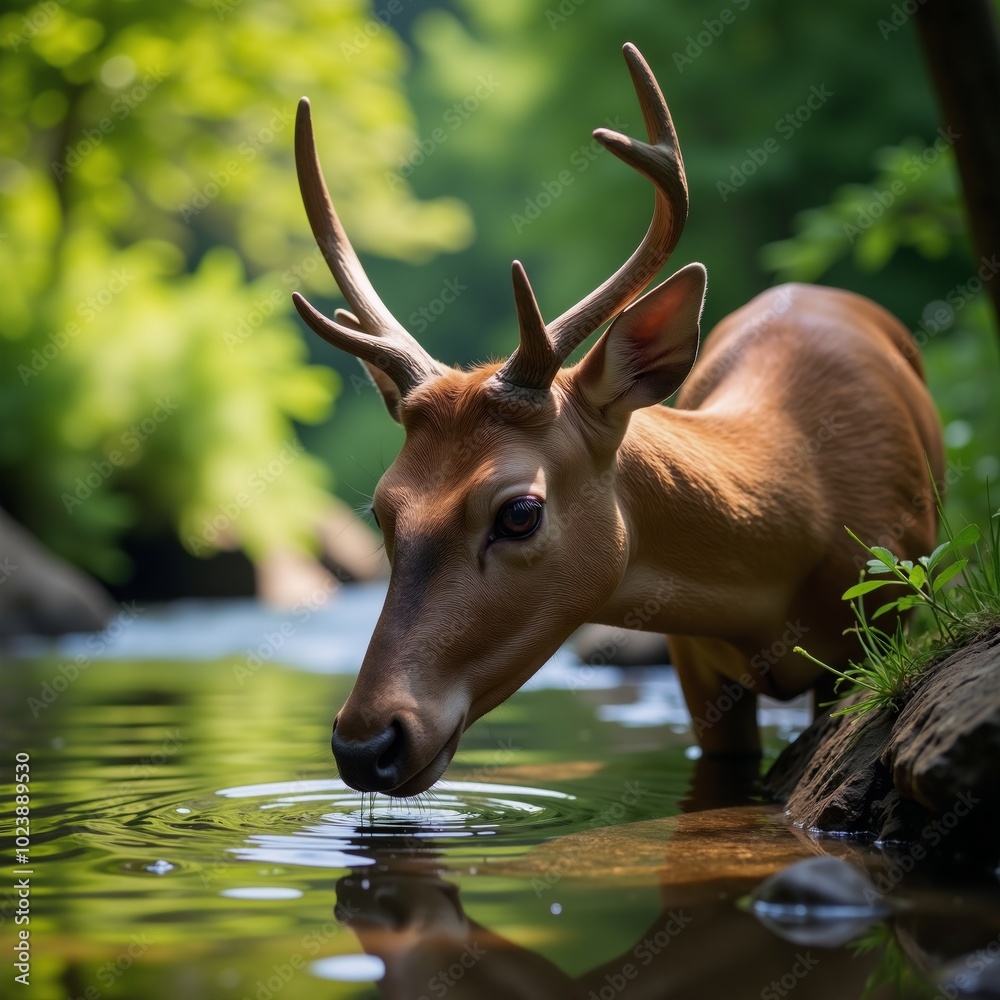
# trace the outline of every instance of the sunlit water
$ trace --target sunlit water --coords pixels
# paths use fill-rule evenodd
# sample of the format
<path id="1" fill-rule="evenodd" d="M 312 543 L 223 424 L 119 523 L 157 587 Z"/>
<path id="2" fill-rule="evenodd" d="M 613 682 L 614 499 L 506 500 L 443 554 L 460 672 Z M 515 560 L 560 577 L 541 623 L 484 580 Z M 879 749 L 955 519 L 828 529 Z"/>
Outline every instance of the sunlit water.
<path id="1" fill-rule="evenodd" d="M 32 646 L 4 665 L 3 744 L 8 781 L 18 753 L 30 755 L 30 987 L 17 985 L 8 941 L 19 930 L 14 875 L 2 886 L 4 951 L 0 996 L 43 998 L 171 998 L 554 997 L 669 997 L 858 997 L 868 976 L 889 969 L 889 985 L 872 996 L 935 995 L 922 987 L 948 965 L 998 941 L 1000 919 L 994 881 L 896 871 L 898 857 L 859 845 L 817 842 L 784 827 L 775 811 L 746 805 L 752 795 L 699 763 L 672 673 L 588 669 L 563 652 L 530 686 L 470 730 L 444 782 L 412 801 L 359 794 L 336 779 L 329 752 L 329 720 L 348 691 L 379 605 L 379 591 L 361 587 L 284 634 L 281 617 L 246 605 L 188 605 L 141 617 L 99 652 L 88 638 L 68 639 L 55 649 Z M 862 946 L 810 949 L 784 940 L 735 903 L 767 874 L 793 859 L 831 850 L 885 878 L 891 897 L 909 903 L 904 915 L 869 927 Z M 774 709 L 765 717 L 772 756 L 804 723 L 802 709 Z M 13 833 L 14 787 L 5 786 L 3 833 Z M 266 657 L 258 653 L 277 633 L 286 640 Z"/>

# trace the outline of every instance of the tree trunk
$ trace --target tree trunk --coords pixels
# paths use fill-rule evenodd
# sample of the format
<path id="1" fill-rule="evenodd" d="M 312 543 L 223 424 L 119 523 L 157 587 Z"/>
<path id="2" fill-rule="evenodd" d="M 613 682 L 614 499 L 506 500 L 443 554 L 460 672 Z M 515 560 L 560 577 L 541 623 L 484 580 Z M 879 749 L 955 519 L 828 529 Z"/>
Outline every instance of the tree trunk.
<path id="1" fill-rule="evenodd" d="M 971 235 L 977 257 L 976 270 L 983 268 L 984 287 L 990 295 L 1000 330 L 1000 281 L 994 256 L 1000 253 L 1000 32 L 993 0 L 924 0 L 915 13 L 918 31 L 945 125 L 958 135 L 954 147 L 964 192 Z"/>

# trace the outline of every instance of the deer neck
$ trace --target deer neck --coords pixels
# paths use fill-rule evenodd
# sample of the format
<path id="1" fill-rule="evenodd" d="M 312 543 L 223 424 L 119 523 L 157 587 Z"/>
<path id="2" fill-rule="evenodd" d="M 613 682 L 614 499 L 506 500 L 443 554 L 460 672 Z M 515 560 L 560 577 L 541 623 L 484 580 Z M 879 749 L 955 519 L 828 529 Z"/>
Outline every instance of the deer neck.
<path id="1" fill-rule="evenodd" d="M 787 552 L 789 544 L 803 545 L 798 528 L 803 519 L 796 514 L 797 486 L 789 481 L 789 451 L 794 455 L 794 443 L 783 449 L 780 427 L 763 426 L 757 414 L 749 421 L 746 414 L 654 407 L 635 412 L 619 451 L 616 489 L 629 543 L 629 565 L 620 586 L 599 619 L 606 624 L 679 634 L 706 636 L 734 641 L 759 635 L 782 616 L 792 586 L 786 575 L 801 555 Z"/>

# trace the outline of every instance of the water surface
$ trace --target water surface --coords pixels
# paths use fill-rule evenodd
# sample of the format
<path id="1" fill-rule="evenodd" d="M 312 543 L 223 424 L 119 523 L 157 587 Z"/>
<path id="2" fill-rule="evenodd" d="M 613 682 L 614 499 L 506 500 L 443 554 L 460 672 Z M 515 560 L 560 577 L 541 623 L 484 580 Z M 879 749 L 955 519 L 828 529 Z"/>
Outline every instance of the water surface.
<path id="1" fill-rule="evenodd" d="M 532 685 L 470 730 L 444 782 L 413 801 L 358 794 L 337 780 L 328 748 L 331 716 L 348 692 L 378 606 L 379 591 L 360 588 L 331 609 L 300 618 L 265 613 L 250 605 L 188 605 L 142 616 L 99 649 L 83 636 L 53 648 L 32 647 L 4 664 L 3 749 L 11 778 L 17 752 L 31 756 L 31 986 L 19 987 L 7 957 L 0 996 L 161 998 L 564 997 L 781 997 L 860 997 L 869 979 L 873 996 L 934 996 L 930 983 L 950 964 L 1000 952 L 1000 912 L 995 876 L 900 867 L 900 853 L 848 842 L 820 841 L 785 826 L 778 811 L 755 800 L 745 776 L 698 761 L 672 674 L 661 671 L 632 674 L 582 667 L 565 653 Z M 833 852 L 883 878 L 888 899 L 907 905 L 842 948 L 817 948 L 784 939 L 736 902 L 769 874 L 799 858 Z M 795 709 L 768 715 L 768 749 L 773 755 L 805 721 Z M 15 929 L 16 895 L 4 892 L 4 954 Z M 3 798 L 4 834 L 13 831 L 14 788 L 8 783 Z"/>

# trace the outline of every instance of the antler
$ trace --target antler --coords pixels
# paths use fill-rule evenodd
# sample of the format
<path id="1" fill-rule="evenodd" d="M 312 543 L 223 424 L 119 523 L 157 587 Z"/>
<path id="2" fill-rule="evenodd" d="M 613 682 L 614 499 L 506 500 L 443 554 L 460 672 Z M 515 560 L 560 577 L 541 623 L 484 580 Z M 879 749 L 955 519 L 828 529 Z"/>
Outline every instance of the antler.
<path id="1" fill-rule="evenodd" d="M 655 187 L 654 215 L 645 237 L 627 262 L 598 288 L 546 327 L 543 321 L 523 267 L 515 261 L 513 270 L 515 299 L 520 329 L 520 344 L 498 373 L 498 377 L 509 383 L 546 392 L 565 359 L 586 338 L 630 303 L 665 264 L 681 235 L 688 211 L 688 194 L 682 157 L 668 108 L 650 68 L 634 45 L 627 43 L 623 49 L 640 104 L 650 143 L 645 143 L 603 128 L 595 130 L 594 137 L 608 150 L 652 181 Z"/>
<path id="2" fill-rule="evenodd" d="M 307 324 L 327 342 L 377 367 L 390 377 L 404 397 L 423 382 L 442 373 L 446 368 L 431 357 L 392 315 L 376 293 L 346 235 L 333 206 L 322 173 L 316 150 L 308 98 L 299 101 L 295 127 L 295 157 L 300 188 L 307 215 L 316 241 L 338 285 L 354 315 L 350 326 L 327 318 L 298 293 L 292 295 L 295 307 Z"/>

